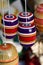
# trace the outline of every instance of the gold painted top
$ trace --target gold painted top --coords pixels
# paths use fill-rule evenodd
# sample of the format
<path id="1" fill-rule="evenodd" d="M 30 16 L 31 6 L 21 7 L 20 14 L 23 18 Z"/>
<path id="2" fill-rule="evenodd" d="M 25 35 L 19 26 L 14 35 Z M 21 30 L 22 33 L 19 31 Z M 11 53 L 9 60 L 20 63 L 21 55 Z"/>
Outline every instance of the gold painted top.
<path id="1" fill-rule="evenodd" d="M 16 49 L 13 45 L 8 43 L 9 44 L 3 45 L 5 44 L 0 45 L 0 62 L 10 62 L 16 60 L 18 58 L 18 54 Z"/>

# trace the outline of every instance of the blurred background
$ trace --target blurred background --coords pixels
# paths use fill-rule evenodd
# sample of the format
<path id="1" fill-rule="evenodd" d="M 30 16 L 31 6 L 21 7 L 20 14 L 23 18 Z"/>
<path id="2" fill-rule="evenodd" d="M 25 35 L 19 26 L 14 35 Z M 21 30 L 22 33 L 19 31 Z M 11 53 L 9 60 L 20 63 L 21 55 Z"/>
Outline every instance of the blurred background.
<path id="1" fill-rule="evenodd" d="M 2 16 L 3 16 L 3 14 L 8 14 L 10 9 L 10 14 L 13 14 L 16 15 L 18 17 L 18 15 L 20 12 L 24 12 L 25 11 L 25 0 L 9 0 L 9 3 L 10 5 L 8 5 L 8 0 L 3 0 L 3 3 L 2 0 L 0 0 L 0 31 L 2 29 L 2 24 L 1 24 Z M 43 47 L 42 46 L 43 46 L 43 41 L 42 42 L 40 42 L 40 44 L 39 44 L 39 41 L 40 39 L 36 41 L 36 43 L 31 47 L 31 49 L 29 49 L 25 51 L 28 51 L 26 52 L 27 55 L 27 52 L 29 52 L 29 55 L 30 55 L 30 52 L 32 48 L 32 52 L 31 52 L 31 55 L 34 55 L 33 53 L 35 53 L 35 55 L 39 58 L 41 63 L 42 63 L 42 65 L 43 65 Z M 27 11 L 30 12 L 34 13 L 34 12 L 38 4 L 43 3 L 43 0 L 26 0 L 27 2 L 26 3 L 27 3 Z M 19 44 L 18 35 L 16 35 L 16 37 L 13 39 L 13 44 L 15 42 L 15 46 L 16 46 L 18 52 L 20 57 L 20 61 L 21 59 L 23 60 L 22 58 L 23 58 L 23 55 L 22 54 L 24 52 L 24 48 Z M 25 63 L 22 60 L 21 65 L 23 65 L 22 62 Z M 12 43 L 12 41 L 11 40 L 10 41 L 8 40 L 8 42 L 11 42 Z M 0 41 L 0 43 L 2 43 L 2 40 Z M 0 32 L 2 36 L 2 32 Z M 39 53 L 41 56 L 39 56 Z M 2 4 L 4 5 L 2 6 Z M 39 36 L 39 33 L 38 36 Z M 43 37 L 42 40 L 43 40 Z M 16 44 L 16 43 L 18 43 Z M 22 51 L 23 50 L 23 52 Z M 4 12 L 4 13 L 3 12 Z M 39 37 L 38 37 L 39 38 Z M 7 41 L 6 41 L 7 42 Z M 41 54 L 42 54 L 42 55 Z M 27 65 L 28 65 L 28 64 Z M 37 65 L 37 64 L 36 65 Z"/>

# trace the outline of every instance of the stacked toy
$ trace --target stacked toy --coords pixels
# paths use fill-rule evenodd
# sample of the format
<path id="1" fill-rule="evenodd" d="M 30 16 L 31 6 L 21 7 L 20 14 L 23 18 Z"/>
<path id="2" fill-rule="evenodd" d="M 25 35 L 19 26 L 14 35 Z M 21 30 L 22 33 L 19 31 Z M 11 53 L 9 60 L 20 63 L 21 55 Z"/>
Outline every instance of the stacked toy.
<path id="1" fill-rule="evenodd" d="M 4 45 L 3 42 L 0 46 L 0 65 L 18 65 L 19 61 L 19 59 L 17 51 L 15 47 L 16 46 L 11 45 L 13 44 L 7 43 L 8 44 L 4 43 L 7 45 Z"/>
<path id="2" fill-rule="evenodd" d="M 39 33 L 43 33 L 43 4 L 39 4 L 36 9 L 35 12 L 35 23 L 37 30 L 38 28 Z"/>
<path id="3" fill-rule="evenodd" d="M 18 17 L 19 23 L 18 29 L 19 39 L 19 43 L 20 41 L 21 45 L 26 46 L 31 46 L 35 43 L 36 39 L 36 29 L 34 23 L 34 17 L 32 13 L 28 12 L 21 12 Z"/>
<path id="4" fill-rule="evenodd" d="M 17 33 L 18 21 L 17 17 L 15 15 L 11 14 L 10 13 L 10 17 L 9 15 L 4 15 L 4 17 L 2 21 L 3 27 L 3 32 L 4 32 L 6 32 L 2 34 L 5 36 L 6 36 L 6 38 L 10 39 L 14 38 L 14 37 Z M 3 20 L 4 22 L 6 24 L 3 24 Z M 4 30 L 5 28 L 5 31 Z"/>

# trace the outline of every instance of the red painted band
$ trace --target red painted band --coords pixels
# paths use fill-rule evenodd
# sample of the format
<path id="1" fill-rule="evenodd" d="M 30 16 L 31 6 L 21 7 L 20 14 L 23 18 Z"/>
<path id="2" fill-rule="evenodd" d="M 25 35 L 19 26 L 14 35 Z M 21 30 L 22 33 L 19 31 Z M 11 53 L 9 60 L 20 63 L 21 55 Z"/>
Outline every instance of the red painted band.
<path id="1" fill-rule="evenodd" d="M 29 42 L 34 41 L 36 38 L 36 36 L 29 37 L 25 37 L 19 36 L 20 41 Z"/>
<path id="2" fill-rule="evenodd" d="M 37 10 L 37 13 L 42 14 L 43 14 L 43 10 L 42 12 Z"/>
<path id="3" fill-rule="evenodd" d="M 38 11 L 36 12 L 43 13 L 43 4 L 39 4 L 41 5 L 38 5 L 36 10 Z"/>
<path id="4" fill-rule="evenodd" d="M 36 17 L 33 19 L 35 19 L 35 23 L 41 25 L 43 25 L 43 19 L 40 19 Z"/>
<path id="5" fill-rule="evenodd" d="M 19 28 L 16 28 L 12 29 L 5 29 L 5 33 L 8 33 L 9 34 L 17 32 L 17 29 Z M 4 33 L 4 29 L 3 27 L 3 31 Z"/>
<path id="6" fill-rule="evenodd" d="M 24 27 L 22 23 L 19 23 L 19 26 L 26 28 L 34 26 L 34 21 L 31 25 L 27 26 L 24 25 Z"/>
<path id="7" fill-rule="evenodd" d="M 6 47 L 3 43 L 1 46 L 0 44 L 0 49 L 3 50 L 7 50 L 11 48 L 11 45 L 10 44 L 6 44 Z"/>

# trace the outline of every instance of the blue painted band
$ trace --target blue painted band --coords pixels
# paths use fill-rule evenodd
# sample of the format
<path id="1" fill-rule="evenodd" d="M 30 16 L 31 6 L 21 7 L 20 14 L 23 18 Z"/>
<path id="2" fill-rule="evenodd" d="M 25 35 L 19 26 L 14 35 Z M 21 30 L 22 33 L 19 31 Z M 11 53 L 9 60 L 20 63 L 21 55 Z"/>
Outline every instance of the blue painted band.
<path id="1" fill-rule="evenodd" d="M 18 29 L 19 33 L 27 34 L 27 33 L 31 34 L 29 33 L 34 33 L 36 30 L 35 26 L 34 28 L 27 29 L 19 28 Z"/>
<path id="2" fill-rule="evenodd" d="M 18 24 L 18 20 L 17 20 L 13 22 L 4 21 L 3 19 L 2 22 L 3 25 L 3 20 L 4 22 L 6 26 L 13 26 L 17 24 Z"/>
<path id="3" fill-rule="evenodd" d="M 30 22 L 34 19 L 34 16 L 30 17 L 32 18 L 22 18 L 18 17 L 18 20 L 21 22 L 27 22 L 25 21 Z"/>

